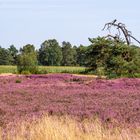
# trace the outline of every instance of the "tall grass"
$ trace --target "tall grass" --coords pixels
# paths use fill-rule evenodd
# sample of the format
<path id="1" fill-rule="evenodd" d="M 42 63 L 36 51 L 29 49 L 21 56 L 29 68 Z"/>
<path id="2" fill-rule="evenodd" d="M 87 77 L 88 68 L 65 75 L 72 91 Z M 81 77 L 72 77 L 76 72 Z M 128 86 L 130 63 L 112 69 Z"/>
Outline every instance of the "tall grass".
<path id="1" fill-rule="evenodd" d="M 3 73 L 16 73 L 17 71 L 17 67 L 15 66 L 8 66 L 0 65 L 0 74 Z"/>
<path id="2" fill-rule="evenodd" d="M 118 128 L 108 129 L 104 127 L 103 126 L 100 121 L 96 120 L 97 121 L 90 120 L 86 120 L 80 123 L 78 121 L 71 119 L 68 117 L 64 117 L 60 118 L 56 117 L 51 117 L 47 116 L 40 119 L 36 121 L 35 119 L 32 123 L 29 123 L 25 122 L 19 125 L 10 132 L 10 131 L 6 133 L 6 137 L 5 135 L 6 140 L 139 140 L 140 138 L 140 128 L 135 129 L 137 128 L 131 130 L 129 129 Z"/>
<path id="3" fill-rule="evenodd" d="M 74 72 L 74 74 L 83 73 L 81 72 L 85 71 L 85 67 L 79 67 L 65 66 L 40 66 L 39 69 L 42 70 L 47 70 L 48 73 L 69 73 L 73 74 Z"/>
<path id="4" fill-rule="evenodd" d="M 68 66 L 70 67 L 66 66 L 39 66 L 39 71 L 43 70 L 41 71 L 47 71 L 47 73 L 69 73 L 74 74 L 72 73 L 76 74 L 81 73 L 85 71 L 85 67 L 72 67 Z M 17 73 L 17 67 L 15 66 L 0 66 L 0 73 Z"/>

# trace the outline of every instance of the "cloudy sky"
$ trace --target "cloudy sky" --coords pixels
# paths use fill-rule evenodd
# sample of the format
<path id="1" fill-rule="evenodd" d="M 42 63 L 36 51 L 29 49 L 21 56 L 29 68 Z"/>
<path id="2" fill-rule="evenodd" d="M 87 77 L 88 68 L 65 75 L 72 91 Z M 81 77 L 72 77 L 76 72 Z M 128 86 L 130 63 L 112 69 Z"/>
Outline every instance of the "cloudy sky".
<path id="1" fill-rule="evenodd" d="M 122 22 L 125 23 L 129 30 L 131 30 L 134 36 L 140 40 L 140 0 L 108 0 L 0 0 L 0 46 L 7 48 L 12 44 L 19 48 L 28 43 L 33 44 L 39 49 L 41 43 L 45 40 L 55 38 L 61 43 L 63 41 L 70 41 L 73 45 L 77 45 L 82 44 L 87 45 L 89 44 L 88 37 L 95 37 L 107 34 L 101 30 L 105 23 L 114 20 L 112 19 L 117 19 Z"/>

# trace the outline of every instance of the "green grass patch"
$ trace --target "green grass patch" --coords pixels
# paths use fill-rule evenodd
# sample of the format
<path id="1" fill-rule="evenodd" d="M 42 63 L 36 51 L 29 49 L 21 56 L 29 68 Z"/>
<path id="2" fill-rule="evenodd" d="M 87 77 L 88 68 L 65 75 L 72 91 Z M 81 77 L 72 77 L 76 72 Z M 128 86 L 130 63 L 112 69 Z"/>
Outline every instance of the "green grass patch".
<path id="1" fill-rule="evenodd" d="M 17 73 L 17 67 L 15 66 L 6 66 L 0 65 L 0 74 L 3 73 L 13 73 L 13 74 Z"/>
<path id="2" fill-rule="evenodd" d="M 45 70 L 49 73 L 68 73 L 72 74 L 75 73 L 73 74 L 83 73 L 81 72 L 85 71 L 85 67 L 76 67 L 62 66 L 40 66 L 39 69 L 41 70 Z"/>
<path id="3" fill-rule="evenodd" d="M 39 70 L 41 73 L 41 70 L 43 75 L 44 71 L 46 73 L 64 73 L 77 74 L 84 73 L 85 69 L 85 67 L 77 67 L 63 66 L 39 66 Z M 14 73 L 12 74 L 17 73 L 17 67 L 15 66 L 0 66 L 0 74 L 3 73 Z"/>

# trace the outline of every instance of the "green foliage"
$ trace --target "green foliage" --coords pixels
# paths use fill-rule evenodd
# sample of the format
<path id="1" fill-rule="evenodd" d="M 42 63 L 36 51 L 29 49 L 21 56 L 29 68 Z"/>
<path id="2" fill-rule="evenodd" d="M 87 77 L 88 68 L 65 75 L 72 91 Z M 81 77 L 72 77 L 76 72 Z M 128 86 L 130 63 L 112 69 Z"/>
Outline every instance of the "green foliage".
<path id="1" fill-rule="evenodd" d="M 8 49 L 9 52 L 12 57 L 12 65 L 16 65 L 17 63 L 17 57 L 18 51 L 14 45 L 11 45 Z"/>
<path id="2" fill-rule="evenodd" d="M 62 65 L 65 66 L 71 66 L 76 64 L 75 58 L 76 52 L 75 48 L 72 48 L 72 45 L 68 42 L 64 42 L 66 41 L 62 42 L 62 54 L 63 56 L 62 61 Z"/>
<path id="3" fill-rule="evenodd" d="M 72 50 L 73 54 L 73 64 L 74 66 L 78 66 L 79 64 L 77 62 L 77 46 L 73 46 Z"/>
<path id="4" fill-rule="evenodd" d="M 21 83 L 21 81 L 22 80 L 18 79 L 14 82 L 17 83 Z"/>
<path id="5" fill-rule="evenodd" d="M 34 46 L 29 44 L 20 49 L 20 52 L 12 45 L 7 49 L 0 47 L 0 65 L 17 65 L 17 72 L 15 68 L 7 66 L 8 67 L 0 66 L 0 73 L 16 73 L 27 74 L 32 74 L 32 73 L 36 74 L 59 73 L 72 73 L 95 74 L 99 76 L 97 77 L 108 76 L 109 78 L 126 77 L 140 77 L 140 47 L 133 45 L 128 45 L 121 40 L 108 39 L 103 37 L 96 37 L 98 38 L 89 39 L 92 45 L 86 46 L 80 45 L 79 47 L 73 46 L 68 42 L 63 42 L 61 47 L 58 42 L 54 39 L 47 40 L 42 43 L 40 50 L 36 51 Z M 38 70 L 38 60 L 40 65 L 54 66 L 52 67 L 41 67 L 40 66 Z M 82 67 L 67 67 L 65 66 L 84 66 Z M 53 67 L 56 66 L 60 66 L 62 65 L 66 67 Z M 85 66 L 87 67 L 85 70 Z"/>
<path id="6" fill-rule="evenodd" d="M 83 74 L 85 73 L 85 69 L 87 68 L 83 67 L 78 67 L 64 66 L 38 66 L 38 69 L 37 74 L 41 74 L 54 73 L 69 73 L 78 74 L 83 73 Z M 0 66 L 0 73 L 17 73 L 16 70 L 17 69 L 16 66 Z M 25 74 L 23 73 L 27 74 L 31 74 L 27 71 L 28 72 L 24 71 L 21 73 Z"/>
<path id="7" fill-rule="evenodd" d="M 135 46 L 128 46 L 125 44 L 118 44 L 112 48 L 112 54 L 110 54 L 110 58 L 108 58 L 106 65 L 107 63 L 107 67 L 106 69 L 108 73 L 108 75 L 113 73 L 117 76 L 115 77 L 137 77 L 136 74 L 139 73 L 140 73 L 140 48 L 136 48 Z"/>
<path id="8" fill-rule="evenodd" d="M 109 57 L 111 52 L 112 44 L 111 40 L 107 40 L 103 38 L 99 37 L 94 39 L 88 39 L 90 40 L 92 44 L 88 47 L 87 53 L 87 57 L 88 63 L 87 61 L 89 68 L 90 66 L 90 70 L 96 71 L 96 73 L 100 75 L 100 73 L 105 73 L 103 72 L 106 67 L 106 61 Z"/>
<path id="9" fill-rule="evenodd" d="M 30 75 L 32 73 L 28 70 L 23 70 L 22 72 L 21 70 L 21 74 L 26 75 Z"/>
<path id="10" fill-rule="evenodd" d="M 39 66 L 39 71 L 45 71 L 45 70 L 49 73 L 65 73 L 78 74 L 83 73 L 85 71 L 85 67 L 79 67 L 65 66 Z"/>
<path id="11" fill-rule="evenodd" d="M 48 74 L 48 70 L 46 69 L 37 69 L 39 70 L 35 73 L 38 74 Z"/>
<path id="12" fill-rule="evenodd" d="M 87 62 L 86 57 L 87 59 L 87 53 L 86 55 L 87 49 L 88 48 L 82 45 L 80 45 L 77 49 L 76 47 L 77 55 L 77 64 L 81 66 L 86 66 Z"/>
<path id="13" fill-rule="evenodd" d="M 34 74 L 37 73 L 38 70 L 37 65 L 38 64 L 36 50 L 35 52 L 35 47 L 32 45 L 29 44 L 25 46 L 20 50 L 21 52 L 21 53 L 18 57 L 18 62 L 17 69 L 19 73 L 25 74 L 34 73 Z"/>
<path id="14" fill-rule="evenodd" d="M 12 55 L 10 53 L 7 49 L 0 47 L 0 65 L 11 65 L 13 61 Z"/>
<path id="15" fill-rule="evenodd" d="M 39 50 L 39 60 L 40 64 L 44 65 L 55 66 L 59 66 L 61 62 L 62 58 L 62 52 L 58 42 L 56 41 L 58 40 L 53 39 L 52 40 L 48 40 L 43 43 L 42 44 L 40 49 Z"/>
<path id="16" fill-rule="evenodd" d="M 17 73 L 17 67 L 15 66 L 4 65 L 0 65 L 0 74 L 3 73 L 13 73 L 13 74 Z"/>
<path id="17" fill-rule="evenodd" d="M 90 40 L 92 44 L 89 46 L 88 51 L 88 60 L 90 68 L 95 71 L 99 76 L 104 74 L 111 78 L 112 77 L 137 77 L 140 72 L 140 48 L 139 48 L 135 46 L 129 46 L 125 44 L 125 43 L 121 41 L 117 42 L 115 40 L 111 40 L 99 37 L 95 39 L 90 39 Z"/>

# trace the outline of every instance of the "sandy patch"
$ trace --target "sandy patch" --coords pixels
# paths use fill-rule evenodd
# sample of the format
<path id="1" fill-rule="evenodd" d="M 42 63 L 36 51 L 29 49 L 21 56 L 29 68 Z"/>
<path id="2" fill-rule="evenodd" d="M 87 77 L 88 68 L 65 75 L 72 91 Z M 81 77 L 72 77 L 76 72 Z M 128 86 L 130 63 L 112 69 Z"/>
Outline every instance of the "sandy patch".
<path id="1" fill-rule="evenodd" d="M 7 73 L 1 73 L 0 76 L 17 76 L 17 74 Z"/>

